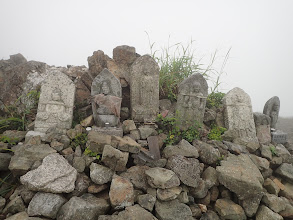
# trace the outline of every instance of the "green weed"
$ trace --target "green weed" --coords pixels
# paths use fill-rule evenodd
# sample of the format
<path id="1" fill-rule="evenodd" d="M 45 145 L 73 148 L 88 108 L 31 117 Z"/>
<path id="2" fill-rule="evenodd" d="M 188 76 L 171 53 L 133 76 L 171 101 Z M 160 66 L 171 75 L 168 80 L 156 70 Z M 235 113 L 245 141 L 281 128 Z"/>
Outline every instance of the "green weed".
<path id="1" fill-rule="evenodd" d="M 4 177 L 3 180 L 1 177 L 0 180 L 0 195 L 1 197 L 5 197 L 6 194 L 12 190 L 15 186 L 15 185 L 9 183 L 8 181 L 11 179 L 12 175 L 10 172 L 9 174 Z"/>
<path id="2" fill-rule="evenodd" d="M 221 104 L 222 106 L 224 95 L 225 97 L 225 93 L 219 92 L 213 92 L 208 95 L 206 104 L 207 108 L 211 108 L 213 107 L 218 108 Z"/>
<path id="3" fill-rule="evenodd" d="M 18 141 L 18 138 L 11 138 L 4 135 L 0 135 L 0 142 L 2 142 L 7 143 L 11 145 L 15 145 Z"/>
<path id="4" fill-rule="evenodd" d="M 271 145 L 270 148 L 270 150 L 272 154 L 272 156 L 278 156 L 277 149 L 276 150 L 275 146 Z"/>
<path id="5" fill-rule="evenodd" d="M 70 144 L 73 148 L 77 148 L 75 147 L 79 146 L 83 149 L 85 149 L 85 146 L 87 142 L 88 138 L 87 139 L 87 135 L 86 133 L 82 133 L 77 135 L 72 139 L 71 138 L 71 142 Z"/>
<path id="6" fill-rule="evenodd" d="M 90 150 L 91 149 L 87 149 L 89 148 L 87 147 L 84 152 L 84 154 L 89 156 L 92 157 L 96 157 L 97 160 L 100 160 L 101 158 L 101 154 L 99 154 Z"/>
<path id="7" fill-rule="evenodd" d="M 212 129 L 210 131 L 207 136 L 209 140 L 217 140 L 222 141 L 222 139 L 221 135 L 225 133 L 224 132 L 228 129 L 221 127 L 219 127 L 215 125 L 212 125 Z"/>

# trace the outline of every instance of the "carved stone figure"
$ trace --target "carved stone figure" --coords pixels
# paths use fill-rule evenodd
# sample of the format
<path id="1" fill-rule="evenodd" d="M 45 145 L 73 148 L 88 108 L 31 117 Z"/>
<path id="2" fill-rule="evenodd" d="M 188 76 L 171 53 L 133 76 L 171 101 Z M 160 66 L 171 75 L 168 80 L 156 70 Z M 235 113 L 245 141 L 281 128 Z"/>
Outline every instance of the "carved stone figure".
<path id="1" fill-rule="evenodd" d="M 149 55 L 145 55 L 140 57 L 135 61 L 131 67 L 130 91 L 131 109 L 131 116 L 134 121 L 139 122 L 154 122 L 157 115 L 159 111 L 159 67 L 155 60 Z"/>
<path id="2" fill-rule="evenodd" d="M 276 96 L 273 97 L 267 101 L 265 105 L 263 110 L 263 114 L 268 115 L 271 119 L 271 124 L 270 122 L 271 128 L 276 128 L 276 124 L 278 119 L 280 107 L 280 101 L 278 97 Z"/>
<path id="3" fill-rule="evenodd" d="M 256 130 L 253 115 L 251 101 L 249 95 L 241 89 L 236 87 L 228 92 L 223 99 L 224 109 L 224 114 L 225 126 L 228 130 L 225 132 L 224 137 L 227 138 L 227 137 L 231 138 L 234 142 L 246 145 L 247 149 L 252 152 L 259 148 L 258 140 L 256 134 Z"/>
<path id="4" fill-rule="evenodd" d="M 100 74 L 96 76 L 92 83 L 91 93 L 92 97 L 92 107 L 94 119 L 97 126 L 102 127 L 108 126 L 110 127 L 114 127 L 118 125 L 120 117 L 120 111 L 122 98 L 122 92 L 121 85 L 119 81 L 108 69 L 104 69 Z"/>
<path id="5" fill-rule="evenodd" d="M 46 133 L 50 128 L 54 128 L 56 132 L 61 133 L 65 133 L 66 129 L 70 129 L 71 127 L 73 115 L 73 111 L 75 92 L 75 86 L 73 82 L 64 74 L 58 70 L 53 70 L 48 74 L 48 78 L 44 82 L 41 88 L 41 92 L 39 100 L 38 109 L 35 122 L 35 131 Z"/>
<path id="6" fill-rule="evenodd" d="M 259 143 L 264 144 L 268 144 L 272 141 L 271 140 L 270 124 L 271 120 L 270 117 L 264 114 L 260 113 L 254 113 L 254 119 L 256 130 L 257 137 L 259 141 Z"/>
<path id="7" fill-rule="evenodd" d="M 195 121 L 202 123 L 203 121 L 207 95 L 208 95 L 208 86 L 206 81 L 201 74 L 194 74 L 181 82 L 178 89 L 178 96 L 176 108 L 176 111 L 178 115 L 178 123 L 181 129 L 186 129 L 195 123 Z"/>

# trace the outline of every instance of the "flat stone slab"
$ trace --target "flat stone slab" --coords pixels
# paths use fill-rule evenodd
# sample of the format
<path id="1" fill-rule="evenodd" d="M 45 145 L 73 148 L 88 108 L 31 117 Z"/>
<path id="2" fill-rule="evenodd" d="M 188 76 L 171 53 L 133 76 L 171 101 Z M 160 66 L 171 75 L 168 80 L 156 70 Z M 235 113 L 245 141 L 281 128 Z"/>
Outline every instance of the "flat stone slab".
<path id="1" fill-rule="evenodd" d="M 156 168 L 151 168 L 145 171 L 145 173 L 147 176 L 148 183 L 151 187 L 155 188 L 159 188 L 164 189 L 175 187 L 180 185 L 180 181 L 178 177 L 173 171 L 164 168 L 154 167 Z"/>
<path id="2" fill-rule="evenodd" d="M 64 157 L 57 153 L 54 153 L 49 155 L 44 158 L 42 163 L 37 169 L 30 171 L 21 177 L 20 180 L 22 184 L 27 186 L 31 190 L 36 191 L 40 191 L 56 193 L 68 193 L 73 191 L 75 187 L 75 183 L 77 176 L 77 172 L 68 162 Z"/>
<path id="3" fill-rule="evenodd" d="M 99 133 L 108 135 L 115 136 L 123 137 L 123 132 L 122 127 L 101 127 L 93 126 L 92 129 L 94 131 L 99 132 Z"/>
<path id="4" fill-rule="evenodd" d="M 217 166 L 216 170 L 218 171 L 219 178 L 219 182 L 224 185 L 228 189 L 236 194 L 240 200 L 246 199 L 261 193 L 263 189 L 262 185 L 264 181 L 263 177 L 256 165 L 252 162 L 248 155 L 244 154 L 238 155 L 240 156 L 230 155 L 226 161 L 221 161 L 221 166 Z"/>

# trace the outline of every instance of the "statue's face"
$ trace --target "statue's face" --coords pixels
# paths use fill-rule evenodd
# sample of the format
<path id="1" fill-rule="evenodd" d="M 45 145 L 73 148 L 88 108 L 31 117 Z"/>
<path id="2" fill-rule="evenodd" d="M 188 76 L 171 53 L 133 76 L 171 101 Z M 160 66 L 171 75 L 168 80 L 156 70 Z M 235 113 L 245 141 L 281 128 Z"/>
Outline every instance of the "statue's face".
<path id="1" fill-rule="evenodd" d="M 201 88 L 201 85 L 199 83 L 195 83 L 193 89 L 193 90 L 195 93 L 199 93 Z"/>
<path id="2" fill-rule="evenodd" d="M 107 83 L 105 82 L 103 82 L 101 90 L 103 90 L 100 92 L 106 95 L 110 93 L 110 89 Z"/>
<path id="3" fill-rule="evenodd" d="M 275 112 L 279 111 L 279 106 L 278 105 L 274 105 L 273 107 L 273 111 L 277 111 Z"/>
<path id="4" fill-rule="evenodd" d="M 59 92 L 53 91 L 52 96 L 52 100 L 55 101 L 60 101 L 61 99 L 61 94 Z"/>

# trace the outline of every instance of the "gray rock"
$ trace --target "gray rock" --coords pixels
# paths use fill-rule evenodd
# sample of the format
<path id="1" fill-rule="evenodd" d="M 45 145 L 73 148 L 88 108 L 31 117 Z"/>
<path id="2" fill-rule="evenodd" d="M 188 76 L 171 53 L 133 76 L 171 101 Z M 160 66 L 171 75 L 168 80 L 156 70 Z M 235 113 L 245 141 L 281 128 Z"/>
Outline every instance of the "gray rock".
<path id="1" fill-rule="evenodd" d="M 7 213 L 14 214 L 18 213 L 19 212 L 25 211 L 25 206 L 23 202 L 23 201 L 20 196 L 17 196 L 8 203 L 3 210 L 2 213 L 7 214 Z"/>
<path id="2" fill-rule="evenodd" d="M 256 134 L 256 132 L 253 115 L 251 101 L 249 95 L 245 93 L 242 89 L 236 87 L 228 92 L 223 99 L 224 106 L 225 110 L 224 112 L 225 122 L 225 126 L 228 130 L 224 134 L 224 138 L 231 138 L 234 142 L 239 144 L 243 144 L 247 147 L 249 151 L 253 152 L 259 148 L 258 140 Z"/>
<path id="3" fill-rule="evenodd" d="M 280 107 L 280 102 L 279 97 L 275 96 L 271 98 L 265 103 L 265 105 L 263 111 L 263 113 L 271 118 L 270 124 L 271 128 L 276 128 L 276 124 L 278 119 Z"/>
<path id="4" fill-rule="evenodd" d="M 8 138 L 13 140 L 17 143 L 22 141 L 25 138 L 27 131 L 10 130 L 7 130 L 3 132 L 3 136 L 9 137 Z"/>
<path id="5" fill-rule="evenodd" d="M 171 101 L 168 99 L 163 99 L 159 100 L 159 108 L 160 112 L 161 112 L 165 110 L 170 110 L 172 105 Z"/>
<path id="6" fill-rule="evenodd" d="M 0 197 L 0 214 L 1 212 L 5 206 L 6 202 L 6 199 L 1 196 Z"/>
<path id="7" fill-rule="evenodd" d="M 67 200 L 63 197 L 60 195 L 49 193 L 44 193 L 38 192 L 33 198 L 29 204 L 28 209 L 27 211 L 29 216 L 42 216 L 50 218 L 55 219 L 58 211 L 61 207 Z"/>
<path id="8" fill-rule="evenodd" d="M 278 156 L 282 158 L 283 163 L 290 163 L 291 155 L 289 151 L 281 144 L 278 144 L 276 147 L 276 151 Z"/>
<path id="9" fill-rule="evenodd" d="M 270 164 L 268 160 L 264 158 L 256 156 L 256 155 L 251 154 L 250 157 L 250 158 L 252 161 L 258 168 L 261 172 L 265 171 L 269 169 Z"/>
<path id="10" fill-rule="evenodd" d="M 219 184 L 218 179 L 218 174 L 215 168 L 214 168 L 210 166 L 206 168 L 202 174 L 202 179 L 206 182 L 206 186 L 207 185 L 209 189 L 216 185 L 217 186 Z"/>
<path id="11" fill-rule="evenodd" d="M 69 193 L 67 198 L 70 198 L 74 196 L 80 196 L 87 192 L 88 188 L 91 183 L 91 181 L 89 177 L 84 173 L 78 173 L 77 178 L 75 184 L 75 190 L 70 193 Z"/>
<path id="12" fill-rule="evenodd" d="M 147 194 L 143 194 L 145 195 L 139 195 L 138 198 L 138 204 L 143 208 L 151 212 L 152 212 L 154 206 L 156 201 L 156 197 L 152 196 L 154 195 Z"/>
<path id="13" fill-rule="evenodd" d="M 144 55 L 140 57 L 132 64 L 130 74 L 130 96 L 131 106 L 130 110 L 131 112 L 131 116 L 134 121 L 141 122 L 154 122 L 157 115 L 159 111 L 159 73 L 160 67 L 152 57 L 148 55 Z"/>
<path id="14" fill-rule="evenodd" d="M 211 164 L 216 164 L 220 157 L 220 153 L 218 149 L 214 148 L 213 145 L 208 144 L 200 141 L 194 141 L 193 144 L 198 150 L 199 154 L 199 157 L 202 162 L 206 164 L 213 165 Z"/>
<path id="15" fill-rule="evenodd" d="M 134 191 L 132 183 L 127 179 L 119 176 L 118 175 L 114 175 L 112 180 L 110 189 L 109 194 L 111 204 L 114 209 L 122 209 L 128 206 L 132 206 L 134 203 Z"/>
<path id="16" fill-rule="evenodd" d="M 280 165 L 275 171 L 276 175 L 277 174 L 286 180 L 291 183 L 293 183 L 293 166 L 292 164 L 284 163 Z"/>
<path id="17" fill-rule="evenodd" d="M 86 145 L 88 148 L 90 150 L 97 153 L 101 154 L 103 151 L 105 145 L 111 145 L 111 137 L 110 135 L 106 135 L 96 131 L 90 131 L 88 134 L 88 140 Z"/>
<path id="18" fill-rule="evenodd" d="M 68 193 L 73 191 L 75 186 L 75 181 L 77 177 L 77 171 L 72 167 L 70 165 L 62 156 L 57 153 L 53 153 L 44 158 L 41 166 L 34 170 L 30 171 L 24 175 L 20 179 L 21 183 L 27 186 L 31 190 L 48 192 L 57 193 L 64 193 L 62 192 Z"/>
<path id="19" fill-rule="evenodd" d="M 256 220 L 283 220 L 283 217 L 280 215 L 274 212 L 267 207 L 263 205 L 261 205 L 256 215 Z"/>
<path id="20" fill-rule="evenodd" d="M 80 156 L 81 157 L 75 156 L 73 160 L 73 164 L 72 165 L 77 171 L 78 172 L 80 173 L 84 171 L 86 166 L 84 158 Z"/>
<path id="21" fill-rule="evenodd" d="M 180 128 L 185 130 L 190 126 L 194 125 L 195 121 L 202 124 L 204 117 L 206 103 L 206 99 L 208 95 L 208 86 L 207 82 L 201 74 L 197 73 L 192 75 L 185 79 L 179 84 L 178 89 L 178 95 L 176 108 L 176 112 L 178 112 L 178 124 Z"/>
<path id="22" fill-rule="evenodd" d="M 240 200 L 242 200 L 256 195 L 261 193 L 263 188 L 262 187 L 264 180 L 260 172 L 255 165 L 251 160 L 248 155 L 242 154 L 238 156 L 230 155 L 227 159 L 227 161 L 222 161 L 220 166 L 215 169 L 218 171 L 219 178 L 219 182 L 227 188 L 236 194 Z"/>
<path id="23" fill-rule="evenodd" d="M 280 192 L 279 195 L 282 196 L 286 197 L 287 199 L 292 200 L 293 198 L 293 184 L 292 184 L 288 182 L 283 182 L 282 187 L 283 187 Z"/>
<path id="24" fill-rule="evenodd" d="M 200 219 L 201 220 L 220 220 L 220 219 L 216 213 L 213 211 L 209 210 L 205 213 L 204 213 Z"/>
<path id="25" fill-rule="evenodd" d="M 196 188 L 192 187 L 189 188 L 189 192 L 193 197 L 198 199 L 202 199 L 207 196 L 209 188 L 209 186 L 204 180 L 200 179 L 199 182 L 198 186 Z"/>
<path id="26" fill-rule="evenodd" d="M 245 146 L 244 146 L 230 142 L 226 141 L 223 141 L 223 142 L 228 149 L 229 151 L 230 152 L 234 154 L 238 155 L 242 153 L 248 153 L 248 152 Z"/>
<path id="27" fill-rule="evenodd" d="M 268 116 L 264 114 L 258 113 L 254 113 L 254 119 L 256 130 L 257 137 L 259 141 L 260 144 L 269 144 L 271 141 L 271 135 L 270 128 L 271 118 Z"/>
<path id="28" fill-rule="evenodd" d="M 166 202 L 162 202 L 156 201 L 155 206 L 156 217 L 159 219 L 166 220 L 176 220 L 181 219 L 188 220 L 192 220 L 192 213 L 189 207 L 181 202 L 180 204 L 178 200 L 171 200 L 173 201 Z"/>
<path id="29" fill-rule="evenodd" d="M 12 157 L 9 165 L 9 169 L 13 172 L 14 175 L 22 175 L 26 173 L 32 166 L 36 161 L 40 161 L 50 154 L 57 152 L 47 144 L 42 144 L 40 145 L 24 145 L 14 152 L 14 156 Z"/>
<path id="30" fill-rule="evenodd" d="M 182 188 L 178 186 L 176 187 L 174 187 L 166 189 L 157 189 L 157 198 L 162 201 L 168 201 L 176 199 L 180 194 L 182 190 Z"/>
<path id="31" fill-rule="evenodd" d="M 279 197 L 275 195 L 266 193 L 268 194 L 266 194 L 263 196 L 262 201 L 264 204 L 265 205 L 273 211 L 277 213 L 278 213 L 286 209 L 286 205 L 288 204 L 288 200 L 283 197 Z"/>
<path id="32" fill-rule="evenodd" d="M 164 189 L 175 187 L 180 185 L 180 181 L 176 174 L 172 171 L 167 169 L 156 167 L 155 168 L 151 168 L 145 171 L 145 173 L 147 176 L 148 183 L 151 187 L 155 188 L 159 188 Z"/>
<path id="33" fill-rule="evenodd" d="M 90 194 L 85 194 L 81 197 L 72 197 L 68 202 L 63 205 L 59 211 L 57 216 L 57 220 L 94 220 L 98 218 L 99 216 L 104 214 L 109 210 L 110 206 L 108 202 L 104 199 L 100 198 L 98 198 Z"/>
<path id="34" fill-rule="evenodd" d="M 147 166 L 132 166 L 125 172 L 119 175 L 122 177 L 129 179 L 135 188 L 140 189 L 145 191 L 147 190 L 149 186 L 147 183 L 147 177 L 145 173 L 146 169 L 147 170 L 151 168 Z"/>
<path id="35" fill-rule="evenodd" d="M 103 134 L 112 136 L 116 136 L 123 137 L 123 131 L 121 126 L 117 127 L 102 127 L 92 126 L 92 130 L 100 133 Z"/>
<path id="36" fill-rule="evenodd" d="M 12 156 L 8 153 L 0 153 L 0 171 L 7 171 L 9 166 L 10 162 Z"/>
<path id="37" fill-rule="evenodd" d="M 129 134 L 131 131 L 136 130 L 136 126 L 133 120 L 124 120 L 122 124 L 123 133 L 125 134 Z"/>
<path id="38" fill-rule="evenodd" d="M 142 126 L 137 129 L 139 130 L 141 139 L 145 140 L 146 139 L 150 136 L 154 136 L 159 134 L 157 132 L 154 128 L 147 126 Z"/>
<path id="39" fill-rule="evenodd" d="M 267 146 L 269 145 L 262 145 L 261 148 L 261 156 L 269 160 L 272 160 L 272 153 L 270 149 L 273 145 Z"/>
<path id="40" fill-rule="evenodd" d="M 131 138 L 127 136 L 124 136 L 123 138 L 115 136 L 112 136 L 112 146 L 114 146 L 113 142 L 114 143 L 117 143 L 117 148 L 122 151 L 127 152 L 133 153 L 137 153 L 141 150 L 141 146 L 136 141 Z"/>
<path id="41" fill-rule="evenodd" d="M 247 219 L 243 209 L 242 207 L 236 204 L 230 200 L 226 199 L 218 199 L 215 204 L 215 209 L 219 214 L 222 219 L 234 219 L 245 220 Z"/>
<path id="42" fill-rule="evenodd" d="M 250 217 L 254 216 L 256 213 L 260 204 L 261 200 L 263 196 L 263 193 L 260 193 L 248 198 L 247 198 L 244 200 L 240 201 L 240 204 L 244 210 L 247 216 Z"/>
<path id="43" fill-rule="evenodd" d="M 53 128 L 59 133 L 65 134 L 66 130 L 71 128 L 73 116 L 73 111 L 75 95 L 75 86 L 71 79 L 66 75 L 60 71 L 56 68 L 57 69 L 50 69 L 48 76 L 43 83 L 41 88 L 41 92 L 38 105 L 38 109 L 36 117 L 34 130 L 40 132 L 47 133 L 48 129 Z"/>
<path id="44" fill-rule="evenodd" d="M 198 155 L 198 150 L 187 141 L 183 139 L 183 140 L 180 141 L 178 145 L 174 146 L 168 146 L 164 148 L 163 153 L 164 157 L 167 158 L 168 158 L 175 155 L 181 155 L 187 157 L 191 157 L 198 158 L 199 154 Z"/>
<path id="45" fill-rule="evenodd" d="M 110 182 L 114 173 L 112 170 L 104 166 L 94 163 L 93 162 L 90 166 L 90 174 L 91 180 L 95 183 L 101 185 Z"/>
<path id="46" fill-rule="evenodd" d="M 269 178 L 267 178 L 264 182 L 264 184 L 263 185 L 266 190 L 271 194 L 278 195 L 280 191 L 280 189 L 276 183 L 272 180 Z"/>
<path id="47" fill-rule="evenodd" d="M 28 215 L 25 211 L 21 212 L 20 212 L 5 219 L 8 220 L 28 220 L 30 219 Z"/>
<path id="48" fill-rule="evenodd" d="M 102 162 L 108 167 L 114 171 L 122 171 L 126 170 L 126 165 L 128 161 L 129 153 L 127 152 L 121 152 L 120 150 L 116 149 L 109 145 L 105 145 L 102 156 Z"/>
<path id="49" fill-rule="evenodd" d="M 94 120 L 96 125 L 100 127 L 116 127 L 119 122 L 120 113 L 122 98 L 122 90 L 120 82 L 109 70 L 105 68 L 95 77 L 92 83 L 91 91 L 92 101 L 92 108 Z"/>
<path id="50" fill-rule="evenodd" d="M 120 212 L 117 219 L 122 220 L 159 220 L 155 217 L 149 212 L 144 209 L 138 205 L 133 205 L 135 206 L 126 207 L 125 211 Z"/>
<path id="51" fill-rule="evenodd" d="M 198 182 L 200 178 L 200 169 L 199 162 L 197 159 L 193 158 L 186 158 L 180 155 L 176 156 L 169 157 L 166 167 L 174 172 L 185 185 L 193 187 L 197 187 L 198 186 Z"/>

